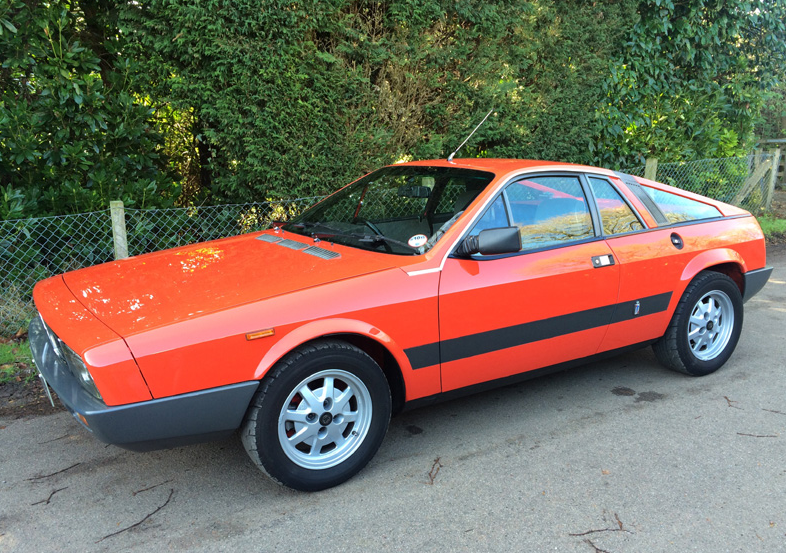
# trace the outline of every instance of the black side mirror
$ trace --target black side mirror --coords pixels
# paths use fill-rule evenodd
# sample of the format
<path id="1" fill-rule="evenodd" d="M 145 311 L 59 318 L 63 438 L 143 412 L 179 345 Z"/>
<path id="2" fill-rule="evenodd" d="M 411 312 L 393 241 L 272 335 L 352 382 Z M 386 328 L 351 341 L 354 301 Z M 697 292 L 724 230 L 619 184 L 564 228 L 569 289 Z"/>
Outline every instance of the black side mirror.
<path id="1" fill-rule="evenodd" d="M 467 256 L 479 253 L 483 255 L 493 255 L 517 252 L 521 250 L 521 239 L 518 227 L 503 227 L 483 230 L 477 235 L 467 237 L 459 246 L 455 251 L 456 255 Z"/>

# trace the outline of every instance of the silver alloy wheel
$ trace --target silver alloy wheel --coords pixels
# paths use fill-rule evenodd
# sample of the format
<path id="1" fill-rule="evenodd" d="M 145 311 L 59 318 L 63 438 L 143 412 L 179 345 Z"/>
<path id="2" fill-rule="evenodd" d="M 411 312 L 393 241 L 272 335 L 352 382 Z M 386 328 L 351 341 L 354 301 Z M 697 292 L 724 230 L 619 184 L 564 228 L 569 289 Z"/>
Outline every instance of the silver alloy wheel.
<path id="1" fill-rule="evenodd" d="M 301 381 L 290 393 L 281 410 L 278 420 L 278 437 L 283 451 L 290 460 L 303 468 L 315 470 L 326 469 L 336 466 L 350 457 L 367 437 L 372 417 L 372 398 L 366 386 L 356 375 L 337 369 L 330 369 L 318 372 Z"/>
<path id="2" fill-rule="evenodd" d="M 734 308 L 731 300 L 725 292 L 718 290 L 714 290 L 705 294 L 694 306 L 691 313 L 687 329 L 688 341 L 692 354 L 701 361 L 708 361 L 714 359 L 725 349 L 732 335 L 735 323 Z"/>

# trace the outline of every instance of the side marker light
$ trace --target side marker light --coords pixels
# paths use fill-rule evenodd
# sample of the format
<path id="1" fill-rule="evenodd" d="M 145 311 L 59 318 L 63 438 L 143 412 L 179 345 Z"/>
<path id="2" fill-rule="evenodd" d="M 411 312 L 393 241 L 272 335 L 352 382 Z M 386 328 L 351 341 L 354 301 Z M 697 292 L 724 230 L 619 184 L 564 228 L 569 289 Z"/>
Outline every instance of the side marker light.
<path id="1" fill-rule="evenodd" d="M 246 340 L 253 340 L 266 337 L 273 336 L 276 330 L 271 328 L 250 333 L 245 334 Z"/>

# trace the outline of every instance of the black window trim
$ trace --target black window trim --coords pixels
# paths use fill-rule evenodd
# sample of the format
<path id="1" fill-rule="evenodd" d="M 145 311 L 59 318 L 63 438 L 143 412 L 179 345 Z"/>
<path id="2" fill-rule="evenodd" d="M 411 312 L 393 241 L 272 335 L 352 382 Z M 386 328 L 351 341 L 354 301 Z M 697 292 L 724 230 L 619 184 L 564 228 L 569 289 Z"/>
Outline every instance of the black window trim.
<path id="1" fill-rule="evenodd" d="M 615 172 L 615 174 L 631 191 L 641 202 L 656 222 L 657 227 L 668 226 L 670 223 L 663 213 L 651 197 L 646 192 L 634 177 L 628 174 L 620 172 Z"/>
<path id="2" fill-rule="evenodd" d="M 624 193 L 613 183 L 609 177 L 594 173 L 584 173 L 587 182 L 587 186 L 592 196 L 600 218 L 600 227 L 602 235 L 607 238 L 623 236 L 630 234 L 639 233 L 643 231 L 650 230 L 646 224 L 643 218 L 636 208 L 630 202 Z M 632 230 L 621 233 L 610 234 L 606 234 L 602 224 L 602 217 L 600 217 L 600 210 L 590 182 L 590 178 L 604 181 L 611 185 L 612 189 L 619 195 L 622 200 L 630 209 L 638 221 L 642 228 L 637 230 Z"/>

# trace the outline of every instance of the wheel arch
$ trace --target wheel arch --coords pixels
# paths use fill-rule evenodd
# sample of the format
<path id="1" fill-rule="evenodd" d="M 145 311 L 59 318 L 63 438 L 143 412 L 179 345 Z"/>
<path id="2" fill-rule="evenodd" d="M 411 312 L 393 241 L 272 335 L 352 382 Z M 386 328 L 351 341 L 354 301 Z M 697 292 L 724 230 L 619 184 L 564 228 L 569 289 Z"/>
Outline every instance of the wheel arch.
<path id="1" fill-rule="evenodd" d="M 686 266 L 681 276 L 681 280 L 685 287 L 702 271 L 712 271 L 724 274 L 733 280 L 738 287 L 741 294 L 744 294 L 744 274 L 747 270 L 745 261 L 737 251 L 726 248 L 705 251 L 693 258 Z"/>
<path id="2" fill-rule="evenodd" d="M 358 348 L 370 356 L 381 368 L 389 384 L 394 414 L 400 412 L 405 402 L 406 394 L 406 385 L 403 375 L 403 370 L 411 367 L 404 351 L 388 335 L 372 325 L 360 321 L 348 319 L 336 319 L 311 322 L 290 332 L 280 339 L 264 356 L 257 366 L 253 378 L 260 381 L 275 364 L 291 352 L 299 347 L 318 340 L 327 338 L 341 340 Z"/>
<path id="3" fill-rule="evenodd" d="M 399 413 L 403 408 L 406 396 L 406 388 L 399 362 L 387 348 L 382 343 L 363 335 L 351 333 L 339 333 L 322 336 L 345 341 L 360 349 L 370 356 L 381 368 L 388 382 L 391 393 L 393 414 Z"/>

